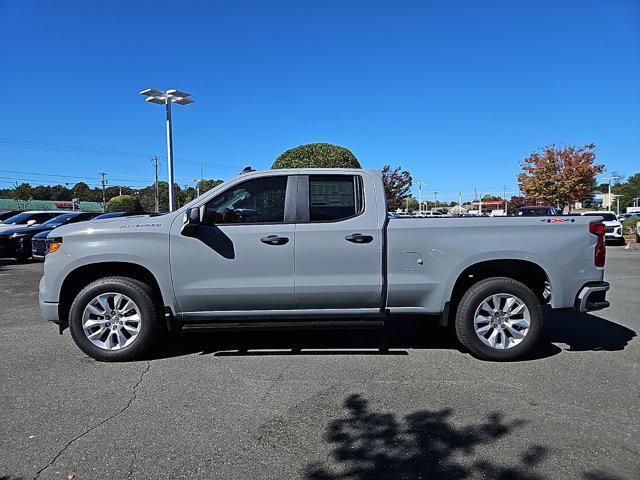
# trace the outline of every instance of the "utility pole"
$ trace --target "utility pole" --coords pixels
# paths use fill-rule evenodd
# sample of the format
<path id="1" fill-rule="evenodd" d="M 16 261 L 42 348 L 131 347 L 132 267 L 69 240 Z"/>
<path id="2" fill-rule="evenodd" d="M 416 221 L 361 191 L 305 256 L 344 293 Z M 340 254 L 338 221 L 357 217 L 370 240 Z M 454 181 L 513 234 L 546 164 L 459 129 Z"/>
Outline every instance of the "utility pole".
<path id="1" fill-rule="evenodd" d="M 156 157 L 155 155 L 151 161 L 154 166 L 155 176 L 154 188 L 155 190 L 155 212 L 159 214 L 159 195 L 158 172 L 158 165 L 159 165 L 157 155 Z"/>
<path id="2" fill-rule="evenodd" d="M 438 190 L 436 190 L 438 189 L 434 190 L 434 196 L 435 204 L 434 208 L 438 209 L 436 208 L 438 208 L 437 202 L 438 204 L 437 196 L 438 198 Z"/>
<path id="3" fill-rule="evenodd" d="M 106 177 L 107 173 L 103 172 L 98 172 L 100 173 L 98 174 L 102 176 L 101 185 L 102 183 L 102 211 L 105 212 L 106 206 L 106 186 L 107 182 Z"/>
<path id="4" fill-rule="evenodd" d="M 462 190 L 458 190 L 458 200 L 459 198 L 458 207 L 459 205 L 458 214 L 462 215 L 460 214 L 462 214 L 461 208 L 462 210 L 461 204 L 462 206 L 462 196 L 463 192 Z"/>
<path id="5" fill-rule="evenodd" d="M 478 195 L 477 187 L 474 187 L 474 198 L 477 200 L 479 200 L 479 215 L 483 214 L 482 213 L 482 202 L 481 193 L 479 198 Z"/>
<path id="6" fill-rule="evenodd" d="M 502 196 L 504 203 L 505 215 L 509 214 L 508 213 L 508 204 L 506 194 L 506 186 L 502 186 L 503 195 Z"/>

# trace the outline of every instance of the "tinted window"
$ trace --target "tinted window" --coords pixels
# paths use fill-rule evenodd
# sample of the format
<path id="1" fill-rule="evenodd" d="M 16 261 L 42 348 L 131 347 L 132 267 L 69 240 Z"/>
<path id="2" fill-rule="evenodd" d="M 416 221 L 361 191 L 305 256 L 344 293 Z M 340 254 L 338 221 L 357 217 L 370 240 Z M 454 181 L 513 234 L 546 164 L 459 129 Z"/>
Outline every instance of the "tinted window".
<path id="1" fill-rule="evenodd" d="M 33 214 L 25 213 L 19 213 L 4 220 L 2 223 L 7 224 L 15 224 L 26 223 L 31 216 Z"/>
<path id="2" fill-rule="evenodd" d="M 45 226 L 50 227 L 48 226 L 54 227 L 59 226 L 63 224 L 68 222 L 68 221 L 78 215 L 74 214 L 64 214 L 53 218 L 43 223 L 42 225 Z"/>
<path id="3" fill-rule="evenodd" d="M 208 202 L 204 208 L 203 220 L 204 225 L 221 224 L 252 223 L 279 223 L 284 221 L 285 198 L 287 181 L 287 176 L 277 176 L 260 178 L 243 182 L 227 190 Z"/>
<path id="4" fill-rule="evenodd" d="M 310 221 L 333 221 L 355 216 L 359 211 L 358 204 L 359 200 L 356 196 L 356 184 L 354 176 L 336 175 L 331 176 L 310 176 L 309 181 L 309 217 Z"/>
<path id="5" fill-rule="evenodd" d="M 609 213 L 589 213 L 585 215 L 588 216 L 598 216 L 603 217 L 603 221 L 616 221 L 617 217 L 613 214 Z"/>

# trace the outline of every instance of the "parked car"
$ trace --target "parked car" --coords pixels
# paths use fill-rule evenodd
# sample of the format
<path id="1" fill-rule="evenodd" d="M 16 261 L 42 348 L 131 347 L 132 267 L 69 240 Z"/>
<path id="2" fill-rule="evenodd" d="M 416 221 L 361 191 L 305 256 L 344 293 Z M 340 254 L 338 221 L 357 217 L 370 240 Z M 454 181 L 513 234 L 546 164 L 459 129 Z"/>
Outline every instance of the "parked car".
<path id="1" fill-rule="evenodd" d="M 19 211 L 15 210 L 0 210 L 0 223 L 6 219 L 20 213 Z"/>
<path id="2" fill-rule="evenodd" d="M 532 218 L 528 217 L 397 219 L 388 217 L 381 173 L 358 169 L 294 169 L 244 173 L 210 190 L 179 210 L 157 217 L 117 218 L 63 226 L 53 231 L 39 288 L 41 310 L 45 318 L 58 324 L 62 332 L 67 326 L 78 347 L 96 360 L 109 361 L 133 359 L 151 347 L 162 330 L 190 332 L 217 331 L 234 329 L 381 328 L 402 314 L 423 315 L 426 322 L 437 318 L 442 326 L 453 322 L 460 342 L 475 355 L 483 359 L 504 360 L 520 357 L 534 345 L 542 329 L 544 302 L 551 308 L 574 308 L 581 312 L 606 308 L 609 284 L 603 281 L 605 257 L 603 222 L 587 217 Z M 244 208 L 254 211 L 249 217 L 233 213 Z"/>
<path id="3" fill-rule="evenodd" d="M 437 211 L 423 211 L 418 213 L 417 213 L 413 216 L 420 218 L 444 217 L 446 215 L 442 213 Z"/>
<path id="4" fill-rule="evenodd" d="M 143 211 L 141 212 L 114 212 L 102 213 L 96 216 L 94 220 L 98 220 L 105 219 L 121 217 L 140 216 L 144 215 L 151 216 L 156 216 L 160 214 L 158 213 L 145 212 Z"/>
<path id="5" fill-rule="evenodd" d="M 606 228 L 605 233 L 605 239 L 620 244 L 624 244 L 626 243 L 623 236 L 622 225 L 613 211 L 589 211 L 581 213 L 583 214 L 581 215 L 603 217 L 603 222 Z"/>
<path id="6" fill-rule="evenodd" d="M 25 212 L 22 212 L 5 219 L 0 224 L 0 231 L 18 227 L 39 225 L 40 224 L 63 213 L 59 211 L 29 211 Z"/>
<path id="7" fill-rule="evenodd" d="M 11 228 L 0 231 L 0 257 L 4 257 L 15 258 L 19 261 L 25 261 L 32 256 L 32 238 L 37 234 L 43 232 L 49 232 L 55 228 L 62 225 L 79 222 L 93 218 L 97 214 L 88 212 L 70 212 L 61 214 L 57 211 L 58 215 L 51 219 L 38 225 L 24 226 Z"/>
<path id="8" fill-rule="evenodd" d="M 636 224 L 636 241 L 639 245 L 640 243 L 640 222 L 639 220 Z"/>
<path id="9" fill-rule="evenodd" d="M 36 260 L 43 260 L 46 254 L 47 248 L 47 237 L 51 230 L 47 230 L 35 234 L 31 240 L 32 252 L 32 258 Z"/>
<path id="10" fill-rule="evenodd" d="M 640 213 L 628 213 L 624 214 L 621 214 L 617 216 L 618 220 L 621 222 L 622 222 L 630 218 L 635 218 L 640 217 Z"/>
<path id="11" fill-rule="evenodd" d="M 541 216 L 558 215 L 558 212 L 556 208 L 552 206 L 527 206 L 518 208 L 516 215 L 519 216 Z"/>

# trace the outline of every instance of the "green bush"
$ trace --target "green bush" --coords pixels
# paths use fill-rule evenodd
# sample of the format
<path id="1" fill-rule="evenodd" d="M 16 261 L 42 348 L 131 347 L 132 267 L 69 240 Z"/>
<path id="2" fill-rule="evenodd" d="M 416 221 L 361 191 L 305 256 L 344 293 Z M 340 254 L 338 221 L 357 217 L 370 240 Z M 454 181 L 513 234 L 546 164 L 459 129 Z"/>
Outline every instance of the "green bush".
<path id="1" fill-rule="evenodd" d="M 636 233 L 636 224 L 640 221 L 640 217 L 636 217 L 634 218 L 630 218 L 622 222 L 623 230 L 623 234 L 632 234 Z"/>
<path id="2" fill-rule="evenodd" d="M 135 197 L 131 195 L 119 195 L 111 198 L 106 204 L 106 212 L 125 212 L 129 213 L 142 211 L 142 206 L 139 200 Z"/>
<path id="3" fill-rule="evenodd" d="M 349 149 L 339 146 L 326 143 L 312 143 L 299 146 L 286 151 L 279 155 L 273 164 L 271 169 L 298 168 L 362 168 L 357 159 Z"/>

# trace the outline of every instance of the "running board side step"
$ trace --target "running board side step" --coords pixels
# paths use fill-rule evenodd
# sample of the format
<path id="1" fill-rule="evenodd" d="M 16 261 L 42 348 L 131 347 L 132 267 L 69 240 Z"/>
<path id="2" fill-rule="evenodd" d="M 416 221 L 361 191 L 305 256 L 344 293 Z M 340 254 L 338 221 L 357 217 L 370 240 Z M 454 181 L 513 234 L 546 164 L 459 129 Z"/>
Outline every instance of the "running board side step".
<path id="1" fill-rule="evenodd" d="M 187 323 L 182 324 L 181 328 L 183 332 L 207 332 L 246 331 L 276 331 L 299 330 L 319 330 L 343 328 L 346 329 L 379 329 L 384 328 L 384 320 L 323 320 L 311 321 L 307 320 L 293 321 L 259 321 L 251 320 L 234 322 L 226 321 L 209 322 Z"/>

